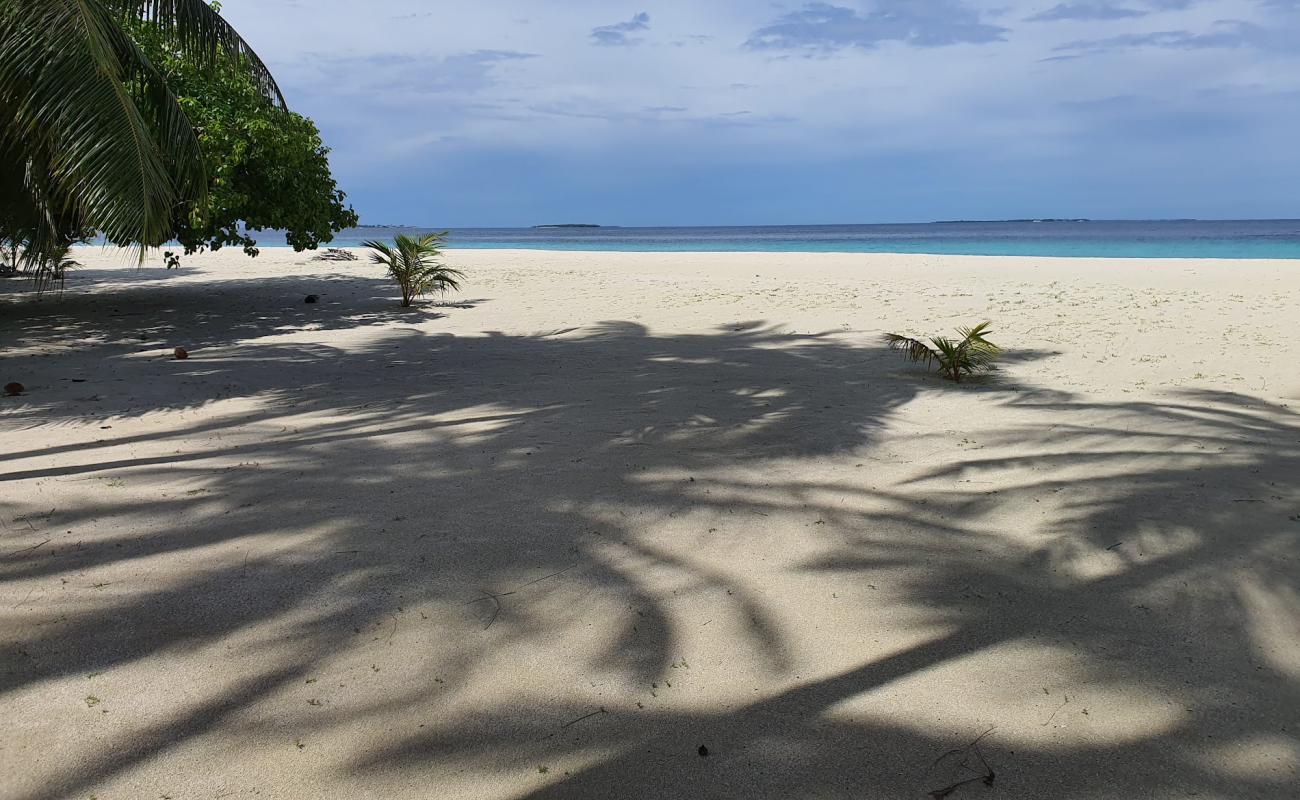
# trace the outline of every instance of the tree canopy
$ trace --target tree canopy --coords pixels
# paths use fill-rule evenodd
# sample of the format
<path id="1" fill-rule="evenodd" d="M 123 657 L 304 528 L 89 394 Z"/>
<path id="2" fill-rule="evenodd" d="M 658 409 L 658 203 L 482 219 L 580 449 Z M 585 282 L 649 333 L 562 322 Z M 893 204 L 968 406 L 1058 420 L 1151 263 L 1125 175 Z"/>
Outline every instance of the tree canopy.
<path id="1" fill-rule="evenodd" d="M 198 0 L 3 0 L 0 4 L 0 239 L 24 245 L 27 258 L 39 265 L 77 238 L 97 231 L 114 244 L 146 248 L 178 240 L 187 252 L 236 244 L 253 256 L 257 245 L 248 230 L 285 229 L 288 243 L 298 249 L 312 248 L 358 220 L 332 178 L 320 135 L 311 120 L 287 110 L 279 88 L 260 58 L 219 14 L 219 6 Z"/>
<path id="2" fill-rule="evenodd" d="M 179 208 L 173 219 L 171 236 L 188 252 L 240 245 L 248 255 L 257 255 L 257 242 L 249 233 L 267 229 L 284 230 L 286 242 L 297 250 L 312 249 L 331 240 L 334 232 L 359 222 L 330 173 L 328 152 L 314 123 L 302 115 L 280 108 L 266 97 L 248 71 L 214 71 L 186 56 L 155 23 L 139 22 L 129 29 L 143 52 L 159 70 L 197 134 L 207 177 L 206 197 L 190 206 Z"/>
<path id="3" fill-rule="evenodd" d="M 89 228 L 103 233 L 110 241 L 142 247 L 161 245 L 173 236 L 178 208 L 202 207 L 207 197 L 208 181 L 195 130 L 161 73 L 126 31 L 130 24 L 144 20 L 178 53 L 201 69 L 239 70 L 265 102 L 283 106 L 283 98 L 271 74 L 249 46 L 216 10 L 201 0 L 5 0 L 0 5 L 0 199 L 0 230 L 25 242 L 28 256 L 40 261 Z"/>

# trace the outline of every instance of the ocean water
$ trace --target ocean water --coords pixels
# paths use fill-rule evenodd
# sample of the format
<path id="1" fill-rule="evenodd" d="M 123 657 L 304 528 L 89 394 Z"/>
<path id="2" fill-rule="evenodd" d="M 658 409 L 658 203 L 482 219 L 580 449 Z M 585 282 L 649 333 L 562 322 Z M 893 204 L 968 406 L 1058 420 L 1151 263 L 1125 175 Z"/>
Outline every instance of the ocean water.
<path id="1" fill-rule="evenodd" d="M 1054 221 L 946 222 L 902 224 L 722 227 L 482 228 L 451 229 L 447 248 L 565 250 L 649 252 L 800 252 L 901 253 L 1067 257 L 1278 259 L 1300 259 L 1300 220 L 1174 221 Z M 340 232 L 330 246 L 355 247 L 368 238 L 387 239 L 398 233 L 419 234 L 433 229 L 384 226 L 352 229 Z M 275 246 L 277 237 L 268 231 L 262 237 L 262 246 Z"/>

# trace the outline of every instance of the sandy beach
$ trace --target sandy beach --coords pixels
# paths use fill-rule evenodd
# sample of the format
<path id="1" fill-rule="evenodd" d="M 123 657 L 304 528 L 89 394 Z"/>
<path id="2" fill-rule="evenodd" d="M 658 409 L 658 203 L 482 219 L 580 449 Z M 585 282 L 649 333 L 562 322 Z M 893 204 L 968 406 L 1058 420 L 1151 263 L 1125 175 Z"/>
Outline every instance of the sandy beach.
<path id="1" fill-rule="evenodd" d="M 62 300 L 34 300 L 18 278 L 0 281 L 0 382 L 21 381 L 27 392 L 0 405 L 0 798 L 474 798 L 1285 798 L 1300 780 L 1300 263 L 1289 261 L 1112 260 L 893 255 L 449 251 L 447 261 L 467 272 L 464 292 L 403 310 L 379 267 L 268 248 L 254 261 L 232 251 L 187 259 L 180 270 L 124 268 L 118 254 L 83 248 Z M 992 379 L 958 386 L 884 348 L 882 333 L 944 334 L 987 318 L 1007 356 Z"/>

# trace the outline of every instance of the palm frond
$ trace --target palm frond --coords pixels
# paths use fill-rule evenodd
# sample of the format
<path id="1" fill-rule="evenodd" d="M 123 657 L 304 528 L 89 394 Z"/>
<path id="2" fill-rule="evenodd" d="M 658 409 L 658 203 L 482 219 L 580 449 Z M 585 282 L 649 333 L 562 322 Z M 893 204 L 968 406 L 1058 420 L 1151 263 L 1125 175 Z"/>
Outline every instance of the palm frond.
<path id="1" fill-rule="evenodd" d="M 958 328 L 958 332 L 964 340 L 976 343 L 997 349 L 997 346 L 988 341 L 984 336 L 991 324 L 991 321 L 984 321 L 973 327 L 968 327 Z"/>
<path id="2" fill-rule="evenodd" d="M 243 70 L 271 103 L 284 107 L 284 97 L 266 67 L 249 45 L 204 0 L 4 0 L 0 5 L 0 158 L 22 166 L 22 180 L 5 175 L 5 189 L 19 184 L 18 201 L 3 204 L 8 223 L 20 218 L 33 253 L 51 255 L 75 231 L 90 227 L 100 231 L 112 242 L 146 247 L 163 243 L 170 233 L 175 212 L 203 201 L 207 180 L 196 134 L 165 81 L 122 26 L 131 19 L 148 21 L 185 56 L 202 64 Z"/>
<path id="3" fill-rule="evenodd" d="M 214 66 L 223 61 L 251 77 L 263 95 L 281 108 L 287 107 L 282 93 L 270 71 L 248 42 L 215 10 L 205 0 L 97 0 L 121 17 L 146 20 L 156 25 L 175 42 L 183 54 L 209 66 Z"/>
<path id="4" fill-rule="evenodd" d="M 32 231 L 32 247 L 51 254 L 67 231 L 91 225 L 113 241 L 148 246 L 165 242 L 174 208 L 201 198 L 207 186 L 197 137 L 166 83 L 122 29 L 111 8 L 96 0 L 10 0 L 0 17 L 0 150 L 3 156 L 27 165 L 26 200 L 43 224 Z"/>
<path id="5" fill-rule="evenodd" d="M 460 280 L 465 277 L 463 272 L 454 268 L 438 265 L 429 271 L 428 276 L 432 282 L 444 287 L 444 291 L 448 289 L 455 291 L 459 291 L 460 287 Z"/>
<path id="6" fill-rule="evenodd" d="M 887 346 L 891 349 L 903 352 L 912 362 L 925 361 L 928 365 L 936 358 L 936 353 L 924 342 L 918 339 L 887 332 L 885 338 Z"/>
<path id="7" fill-rule="evenodd" d="M 1001 353 L 1001 348 L 986 339 L 984 335 L 988 330 L 990 322 L 986 321 L 972 328 L 962 328 L 958 331 L 964 336 L 961 344 L 962 352 L 962 370 L 967 374 L 972 374 L 991 371 L 996 369 L 994 362 Z"/>
<path id="8" fill-rule="evenodd" d="M 419 246 L 423 249 L 431 251 L 435 256 L 440 252 L 439 247 L 444 244 L 449 233 L 447 230 L 440 232 L 432 232 L 421 236 L 418 242 Z"/>
<path id="9" fill-rule="evenodd" d="M 959 348 L 959 344 L 948 338 L 939 336 L 931 338 L 931 342 L 938 357 L 952 359 L 958 356 L 960 352 Z"/>
<path id="10" fill-rule="evenodd" d="M 369 254 L 373 262 L 382 265 L 391 265 L 395 258 L 395 254 L 392 248 L 385 243 L 375 240 L 365 240 L 361 246 L 375 251 Z"/>

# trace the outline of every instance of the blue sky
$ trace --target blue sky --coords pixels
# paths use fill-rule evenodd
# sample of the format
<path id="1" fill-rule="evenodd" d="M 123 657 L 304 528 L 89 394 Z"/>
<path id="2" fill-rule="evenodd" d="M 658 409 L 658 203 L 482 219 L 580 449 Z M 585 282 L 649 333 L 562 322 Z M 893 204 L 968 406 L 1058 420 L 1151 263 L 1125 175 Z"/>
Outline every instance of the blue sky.
<path id="1" fill-rule="evenodd" d="M 1300 0 L 998 0 L 839 0 L 832 2 L 497 0 L 438 2 L 402 0 L 225 0 L 223 11 L 273 68 L 294 109 L 316 120 L 330 146 L 336 175 L 365 222 L 460 227 L 575 222 L 630 225 L 836 223 L 1055 216 L 1105 218 L 1190 217 L 1300 217 Z"/>

